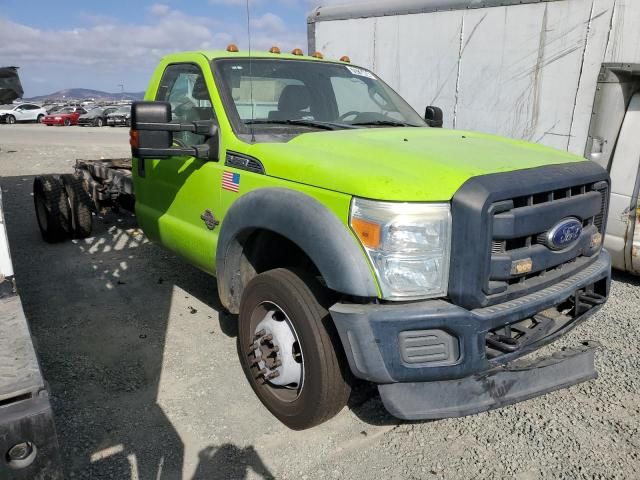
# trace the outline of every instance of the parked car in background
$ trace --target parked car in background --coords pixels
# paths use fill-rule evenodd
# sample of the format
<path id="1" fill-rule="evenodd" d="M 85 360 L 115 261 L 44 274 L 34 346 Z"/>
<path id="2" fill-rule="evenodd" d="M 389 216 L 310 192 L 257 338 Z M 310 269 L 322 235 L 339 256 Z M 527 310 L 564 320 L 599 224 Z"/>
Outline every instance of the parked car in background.
<path id="1" fill-rule="evenodd" d="M 119 126 L 130 126 L 131 114 L 131 105 L 125 105 L 119 107 L 113 112 L 107 115 L 107 125 L 112 127 Z"/>
<path id="2" fill-rule="evenodd" d="M 86 113 L 82 115 L 78 118 L 78 125 L 83 126 L 92 126 L 101 127 L 107 124 L 106 120 L 108 115 L 118 110 L 118 106 L 108 106 L 106 107 L 97 107 L 90 110 Z"/>
<path id="3" fill-rule="evenodd" d="M 4 123 L 13 124 L 17 122 L 26 122 L 31 121 L 40 122 L 45 117 L 47 113 L 45 109 L 39 105 L 28 103 L 20 103 L 18 104 L 13 104 L 0 106 L 0 120 Z"/>
<path id="4" fill-rule="evenodd" d="M 46 108 L 47 114 L 51 114 L 56 112 L 62 109 L 63 107 L 62 105 L 52 104 L 48 104 L 44 105 L 45 110 Z"/>
<path id="5" fill-rule="evenodd" d="M 80 115 L 88 113 L 85 109 L 77 107 L 72 107 L 68 106 L 63 108 L 57 112 L 47 115 L 42 119 L 42 123 L 46 124 L 47 126 L 56 125 L 65 125 L 63 126 L 77 125 Z"/>

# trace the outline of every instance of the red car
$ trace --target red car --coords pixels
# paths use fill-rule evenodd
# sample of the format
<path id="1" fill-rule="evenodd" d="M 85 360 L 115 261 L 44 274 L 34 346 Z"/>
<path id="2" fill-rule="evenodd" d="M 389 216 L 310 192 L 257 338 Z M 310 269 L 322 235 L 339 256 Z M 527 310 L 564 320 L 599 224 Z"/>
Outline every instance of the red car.
<path id="1" fill-rule="evenodd" d="M 43 118 L 42 122 L 48 126 L 57 125 L 62 125 L 66 126 L 73 125 L 77 125 L 79 116 L 88 112 L 82 108 L 78 107 L 65 107 L 60 110 L 54 113 L 47 115 Z"/>

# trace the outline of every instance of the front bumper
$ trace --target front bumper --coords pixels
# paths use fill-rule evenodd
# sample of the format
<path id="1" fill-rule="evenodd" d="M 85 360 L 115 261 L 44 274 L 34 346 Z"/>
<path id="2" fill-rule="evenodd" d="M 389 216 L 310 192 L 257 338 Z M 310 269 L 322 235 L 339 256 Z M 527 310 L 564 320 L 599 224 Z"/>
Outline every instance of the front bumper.
<path id="1" fill-rule="evenodd" d="M 407 392 L 431 388 L 426 384 L 416 390 L 415 384 L 453 380 L 470 381 L 469 377 L 487 375 L 563 335 L 597 311 L 608 295 L 611 275 L 610 258 L 607 251 L 603 249 L 593 263 L 568 278 L 542 290 L 500 304 L 473 310 L 467 310 L 442 300 L 433 300 L 401 304 L 335 304 L 330 310 L 353 372 L 356 376 L 382 385 L 378 388 L 385 403 L 403 389 Z M 522 342 L 513 348 L 498 352 L 488 347 L 490 339 L 497 338 L 492 333 L 554 309 L 562 310 L 553 318 L 544 313 L 545 322 L 524 337 Z M 587 306 L 581 303 L 572 313 L 565 314 L 573 299 L 582 297 L 584 291 L 591 292 L 596 291 L 601 301 Z M 548 391 L 548 385 L 528 385 L 527 390 L 534 396 Z M 426 359 L 422 363 L 414 362 L 407 351 L 418 348 L 424 354 L 417 359 Z M 567 379 L 556 378 L 557 388 L 561 388 Z M 404 418 L 441 418 L 423 415 Z M 580 372 L 572 372 L 574 378 L 584 378 Z M 400 411 L 390 409 L 394 415 L 403 416 Z M 593 378 L 593 373 L 587 372 L 585 378 Z M 493 408 L 500 405 L 500 398 Z"/>
<path id="2" fill-rule="evenodd" d="M 57 120 L 53 119 L 49 119 L 45 118 L 46 119 L 43 119 L 42 123 L 46 125 L 64 125 L 64 119 Z"/>

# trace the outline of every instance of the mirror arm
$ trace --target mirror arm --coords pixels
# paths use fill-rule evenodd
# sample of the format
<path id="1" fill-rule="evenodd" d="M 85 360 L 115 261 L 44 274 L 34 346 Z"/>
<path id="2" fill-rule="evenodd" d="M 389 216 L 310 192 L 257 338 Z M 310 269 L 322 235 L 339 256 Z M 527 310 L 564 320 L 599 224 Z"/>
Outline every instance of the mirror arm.
<path id="1" fill-rule="evenodd" d="M 180 123 L 166 123 L 144 122 L 136 122 L 135 128 L 138 130 L 151 131 L 187 132 L 204 135 L 210 135 L 211 127 L 216 125 L 212 120 L 205 120 L 203 121 L 199 121 Z"/>
<path id="2" fill-rule="evenodd" d="M 200 144 L 202 145 L 197 145 L 191 148 L 182 148 L 174 147 L 157 149 L 159 148 L 138 148 L 133 152 L 133 156 L 137 157 L 154 158 L 167 158 L 175 156 L 192 156 L 197 158 L 206 160 L 210 159 L 210 153 L 211 149 L 208 144 Z"/>

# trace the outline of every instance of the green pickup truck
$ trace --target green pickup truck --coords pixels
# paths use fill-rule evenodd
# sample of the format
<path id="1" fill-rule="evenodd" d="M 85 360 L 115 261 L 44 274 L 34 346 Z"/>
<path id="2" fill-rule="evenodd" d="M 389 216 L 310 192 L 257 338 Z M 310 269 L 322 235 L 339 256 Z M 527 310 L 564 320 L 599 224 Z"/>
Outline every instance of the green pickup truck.
<path id="1" fill-rule="evenodd" d="M 467 415 L 510 404 L 596 377 L 593 342 L 583 342 L 549 356 L 522 357 L 565 334 L 595 312 L 608 298 L 611 259 L 602 246 L 609 195 L 608 172 L 586 159 L 538 145 L 483 134 L 442 129 L 442 111 L 428 106 L 423 118 L 371 71 L 352 65 L 345 56 L 339 61 L 276 50 L 249 54 L 231 46 L 225 51 L 187 52 L 165 56 L 154 73 L 144 101 L 133 104 L 131 135 L 132 159 L 77 161 L 75 174 L 36 177 L 33 196 L 42 234 L 48 242 L 91 235 L 91 213 L 116 205 L 133 209 L 146 236 L 216 277 L 221 304 L 239 319 L 238 350 L 250 386 L 272 414 L 292 429 L 310 428 L 332 417 L 347 404 L 353 376 L 377 384 L 383 403 L 392 415 L 407 419 L 434 419 Z"/>

